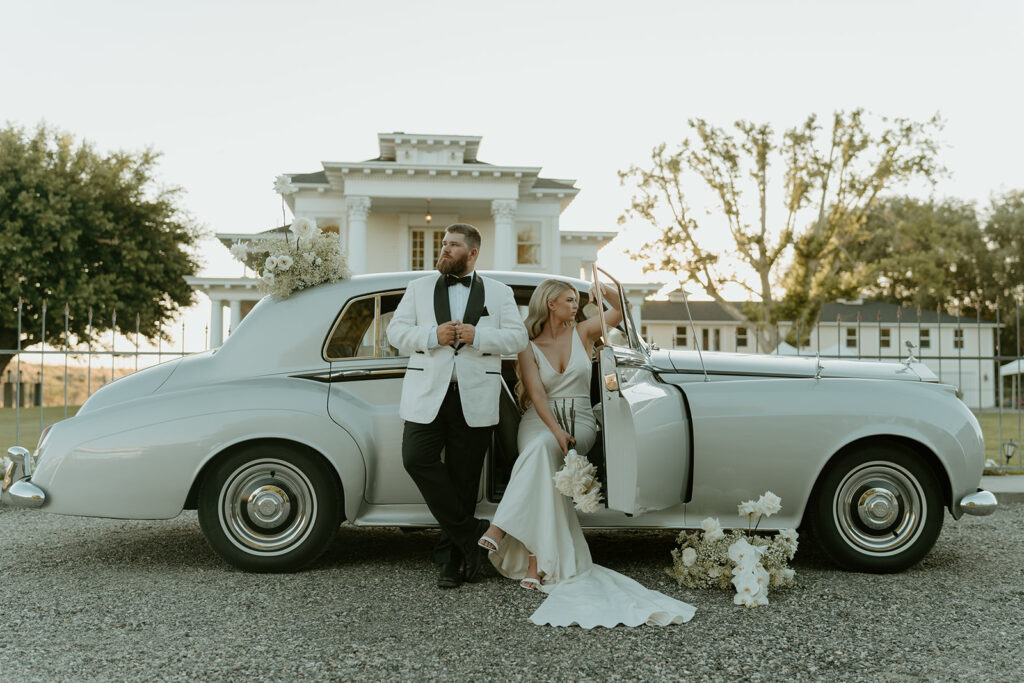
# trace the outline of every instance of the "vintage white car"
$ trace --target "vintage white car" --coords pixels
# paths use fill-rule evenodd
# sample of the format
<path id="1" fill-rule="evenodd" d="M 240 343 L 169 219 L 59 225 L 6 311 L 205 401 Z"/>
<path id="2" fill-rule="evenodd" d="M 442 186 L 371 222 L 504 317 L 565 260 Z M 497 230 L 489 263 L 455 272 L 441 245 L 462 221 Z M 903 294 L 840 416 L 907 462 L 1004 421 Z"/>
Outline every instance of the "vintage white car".
<path id="1" fill-rule="evenodd" d="M 302 568 L 324 551 L 342 520 L 365 526 L 427 526 L 436 524 L 401 462 L 399 398 L 407 361 L 386 340 L 384 330 L 409 280 L 423 273 L 365 275 L 296 293 L 286 300 L 263 299 L 220 348 L 161 364 L 110 383 L 91 396 L 76 416 L 46 428 L 33 455 L 15 446 L 3 481 L 2 502 L 59 514 L 138 519 L 173 518 L 184 509 L 197 509 L 200 526 L 213 549 L 229 563 L 248 570 L 281 571 Z M 868 571 L 896 571 L 916 563 L 935 544 L 947 508 L 953 517 L 994 512 L 995 496 L 978 488 L 985 458 L 980 425 L 950 385 L 941 384 L 923 364 L 862 362 L 653 349 L 642 343 L 628 314 L 620 327 L 608 331 L 594 364 L 592 395 L 602 436 L 588 457 L 598 465 L 607 496 L 605 507 L 581 518 L 586 527 L 694 528 L 711 515 L 727 527 L 746 527 L 735 506 L 769 489 L 782 498 L 784 508 L 759 528 L 808 527 L 829 556 L 843 568 Z M 492 517 L 515 458 L 514 358 L 503 359 L 503 416 L 487 458 L 479 491 L 478 517 Z M 509 285 L 523 308 L 544 274 L 487 272 Z M 574 280 L 584 304 L 593 288 L 587 281 Z M 600 301 L 581 306 L 581 316 L 599 314 Z"/>

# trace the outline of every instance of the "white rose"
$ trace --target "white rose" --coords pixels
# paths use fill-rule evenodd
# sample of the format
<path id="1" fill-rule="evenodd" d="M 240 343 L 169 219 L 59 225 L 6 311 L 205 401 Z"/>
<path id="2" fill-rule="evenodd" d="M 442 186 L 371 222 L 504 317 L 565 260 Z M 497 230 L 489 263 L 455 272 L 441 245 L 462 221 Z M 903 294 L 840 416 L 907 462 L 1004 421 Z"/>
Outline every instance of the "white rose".
<path id="1" fill-rule="evenodd" d="M 744 501 L 738 505 L 738 511 L 739 515 L 746 518 L 751 521 L 760 514 L 760 512 L 755 501 Z"/>
<path id="2" fill-rule="evenodd" d="M 294 194 L 298 189 L 293 183 L 292 185 L 290 176 L 282 174 L 275 178 L 274 187 L 274 191 L 282 195 Z"/>
<path id="3" fill-rule="evenodd" d="M 685 566 L 689 567 L 694 565 L 697 557 L 696 551 L 692 548 L 688 547 L 682 551 L 681 558 Z"/>
<path id="4" fill-rule="evenodd" d="M 277 263 L 279 271 L 288 271 L 293 264 L 293 260 L 291 256 L 286 254 L 278 257 Z"/>
<path id="5" fill-rule="evenodd" d="M 706 538 L 711 541 L 717 540 L 725 536 L 718 519 L 707 517 L 701 523 L 701 527 L 704 532 Z"/>
<path id="6" fill-rule="evenodd" d="M 267 272 L 272 272 L 278 268 L 279 262 L 277 257 L 273 256 L 269 256 L 265 262 L 265 268 Z"/>
<path id="7" fill-rule="evenodd" d="M 307 217 L 299 217 L 291 224 L 291 230 L 299 239 L 311 238 L 321 231 L 317 226 L 315 219 Z"/>
<path id="8" fill-rule="evenodd" d="M 263 281 L 269 286 L 273 286 L 275 282 L 276 277 L 275 277 L 274 273 L 268 271 L 264 271 L 262 275 Z"/>
<path id="9" fill-rule="evenodd" d="M 244 262 L 248 256 L 248 245 L 244 242 L 235 242 L 230 249 L 231 254 L 237 259 Z"/>
<path id="10" fill-rule="evenodd" d="M 756 505 L 764 516 L 770 516 L 781 511 L 781 498 L 769 491 L 765 491 L 760 497 Z"/>
<path id="11" fill-rule="evenodd" d="M 577 509 L 582 512 L 587 513 L 595 512 L 600 507 L 600 490 L 596 487 L 592 487 L 587 493 L 579 498 L 579 500 L 574 501 Z"/>

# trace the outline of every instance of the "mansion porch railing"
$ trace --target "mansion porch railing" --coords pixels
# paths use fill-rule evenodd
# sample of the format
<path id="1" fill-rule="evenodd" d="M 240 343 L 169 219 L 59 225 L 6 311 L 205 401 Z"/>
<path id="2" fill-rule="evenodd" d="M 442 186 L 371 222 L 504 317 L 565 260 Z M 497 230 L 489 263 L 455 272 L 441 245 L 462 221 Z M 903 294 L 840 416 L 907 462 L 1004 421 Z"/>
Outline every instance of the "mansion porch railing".
<path id="1" fill-rule="evenodd" d="M 133 316 L 136 323 L 134 338 L 108 334 L 107 341 L 57 347 L 41 344 L 30 348 L 0 349 L 0 355 L 13 355 L 2 378 L 3 407 L 0 411 L 0 436 L 8 441 L 0 446 L 21 445 L 31 448 L 45 425 L 74 415 L 79 405 L 99 387 L 122 376 L 165 361 L 207 349 L 209 328 L 204 327 L 202 349 L 186 349 L 187 331 L 184 322 L 173 330 L 181 335 L 181 343 L 173 348 L 143 346 L 138 329 L 138 316 Z M 959 394 L 982 423 L 990 469 L 1024 471 L 1024 378 L 1024 358 L 1021 347 L 1021 303 L 1017 302 L 1015 319 L 1001 322 L 996 311 L 996 327 L 989 326 L 996 342 L 992 353 L 964 354 L 964 344 L 952 349 L 942 347 L 942 329 L 952 327 L 963 332 L 956 335 L 962 341 L 970 334 L 976 334 L 976 349 L 984 348 L 982 318 L 955 318 L 955 322 L 927 323 L 937 329 L 935 349 L 912 348 L 913 355 L 934 370 L 941 381 L 964 387 L 964 374 L 976 368 L 977 386 L 968 387 Z M 790 354 L 813 357 L 901 362 L 908 356 L 903 343 L 911 337 L 921 339 L 921 322 L 903 324 L 898 314 L 896 323 L 862 320 L 858 314 L 855 320 L 836 318 L 837 352 L 827 355 L 821 353 L 821 320 L 816 324 L 811 337 L 818 343 L 792 350 Z M 895 331 L 895 346 L 869 354 L 862 353 L 862 344 L 844 350 L 840 330 L 856 324 L 858 341 L 862 332 L 885 327 Z M 1014 329 L 1015 348 L 1004 354 L 999 347 L 999 326 Z M 1006 377 L 1000 376 L 1000 367 L 1019 360 L 1019 371 Z M 778 332 L 783 335 L 794 326 L 780 322 Z M 985 384 L 986 370 L 995 380 L 992 387 Z M 19 309 L 18 318 L 19 339 L 24 319 Z M 65 307 L 64 330 L 68 328 L 68 311 Z M 761 352 L 755 337 L 754 353 Z M 781 353 L 778 347 L 769 353 Z M 804 330 L 796 329 L 799 338 Z"/>

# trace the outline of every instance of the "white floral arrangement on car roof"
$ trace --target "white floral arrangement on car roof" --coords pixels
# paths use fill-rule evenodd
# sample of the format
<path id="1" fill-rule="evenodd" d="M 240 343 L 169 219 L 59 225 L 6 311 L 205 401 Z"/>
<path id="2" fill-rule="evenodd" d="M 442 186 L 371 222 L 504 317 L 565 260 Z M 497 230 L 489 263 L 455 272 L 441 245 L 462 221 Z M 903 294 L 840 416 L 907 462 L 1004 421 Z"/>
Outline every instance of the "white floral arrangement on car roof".
<path id="1" fill-rule="evenodd" d="M 793 586 L 795 573 L 787 564 L 794 556 L 798 546 L 796 529 L 782 529 L 772 536 L 755 534 L 761 519 L 777 513 L 781 508 L 781 499 L 768 490 L 756 501 L 749 500 L 738 504 L 739 515 L 748 519 L 748 530 L 724 530 L 717 519 L 708 517 L 701 522 L 701 531 L 682 531 L 678 537 L 679 548 L 672 550 L 673 566 L 666 570 L 679 584 L 692 588 L 735 588 L 734 604 L 750 608 L 768 604 L 768 588 L 784 588 Z"/>
<path id="2" fill-rule="evenodd" d="M 237 242 L 231 246 L 231 254 L 260 274 L 258 286 L 261 292 L 283 300 L 293 292 L 328 282 L 334 282 L 349 278 L 351 273 L 337 233 L 325 233 L 317 225 L 315 219 L 303 217 L 295 220 L 289 228 L 295 239 L 290 239 L 286 232 L 284 240 L 266 238 L 249 244 Z"/>
<path id="3" fill-rule="evenodd" d="M 553 477 L 557 491 L 572 499 L 576 510 L 586 513 L 594 512 L 599 508 L 601 499 L 601 484 L 596 477 L 597 469 L 585 456 L 579 454 L 574 448 L 570 448 L 565 456 L 564 465 Z M 556 420 L 563 429 L 575 438 L 575 405 L 571 405 L 567 413 L 564 399 L 560 406 L 556 403 L 552 405 Z"/>

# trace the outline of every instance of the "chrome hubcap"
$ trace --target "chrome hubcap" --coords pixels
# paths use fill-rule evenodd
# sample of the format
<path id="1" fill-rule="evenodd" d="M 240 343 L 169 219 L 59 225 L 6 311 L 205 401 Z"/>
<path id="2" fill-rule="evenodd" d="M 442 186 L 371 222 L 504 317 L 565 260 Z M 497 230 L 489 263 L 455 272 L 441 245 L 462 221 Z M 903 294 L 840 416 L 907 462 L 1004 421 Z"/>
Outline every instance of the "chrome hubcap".
<path id="1" fill-rule="evenodd" d="M 310 532 L 317 512 L 317 503 L 312 484 L 303 472 L 292 464 L 282 460 L 268 458 L 251 461 L 240 467 L 229 476 L 222 489 L 219 509 L 221 525 L 230 540 L 241 549 L 267 555 L 282 554 L 304 540 Z"/>
<path id="2" fill-rule="evenodd" d="M 896 495 L 892 491 L 881 488 L 871 488 L 862 493 L 857 503 L 857 512 L 861 522 L 872 529 L 883 529 L 891 525 L 899 510 L 899 502 Z"/>
<path id="3" fill-rule="evenodd" d="M 247 499 L 247 512 L 254 523 L 263 528 L 272 528 L 276 526 L 287 517 L 291 509 L 288 493 L 276 486 L 268 485 L 257 488 Z"/>
<path id="4" fill-rule="evenodd" d="M 923 530 L 925 518 L 924 493 L 919 482 L 908 470 L 894 463 L 883 461 L 873 461 L 859 466 L 847 474 L 838 487 L 834 500 L 833 513 L 837 528 L 846 542 L 857 549 L 879 555 L 895 554 L 914 541 Z"/>

